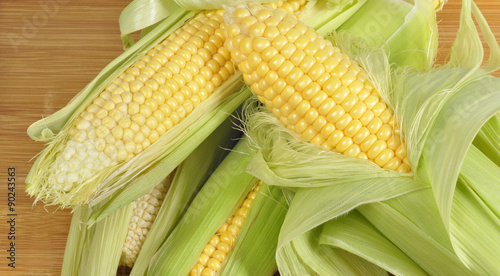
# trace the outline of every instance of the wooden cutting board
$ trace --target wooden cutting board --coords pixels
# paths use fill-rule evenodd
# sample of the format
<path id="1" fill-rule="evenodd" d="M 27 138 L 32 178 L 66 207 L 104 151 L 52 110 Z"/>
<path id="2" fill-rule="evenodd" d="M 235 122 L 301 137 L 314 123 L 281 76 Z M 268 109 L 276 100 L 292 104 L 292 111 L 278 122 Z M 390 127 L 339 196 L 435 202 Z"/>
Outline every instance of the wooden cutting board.
<path id="1" fill-rule="evenodd" d="M 0 5 L 0 182 L 0 275 L 59 275 L 71 217 L 70 210 L 59 210 L 53 206 L 44 206 L 41 202 L 33 206 L 33 199 L 24 194 L 25 178 L 36 156 L 45 146 L 41 143 L 32 141 L 26 134 L 26 130 L 30 124 L 53 113 L 61 108 L 88 83 L 95 77 L 102 68 L 122 52 L 118 21 L 121 10 L 129 3 L 124 0 L 93 1 L 73 0 L 49 0 L 45 1 L 31 0 L 1 0 Z M 461 0 L 450 0 L 443 11 L 439 13 L 440 41 L 438 62 L 442 64 L 448 53 L 458 27 Z M 498 39 L 500 37 L 500 2 L 493 0 L 476 0 Z M 8 211 L 8 178 L 9 168 L 15 168 L 15 210 Z M 15 268 L 8 267 L 10 250 L 10 242 L 15 242 Z M 9 234 L 10 224 L 6 221 L 15 217 L 15 234 Z M 8 240 L 9 236 L 15 236 L 15 240 Z"/>

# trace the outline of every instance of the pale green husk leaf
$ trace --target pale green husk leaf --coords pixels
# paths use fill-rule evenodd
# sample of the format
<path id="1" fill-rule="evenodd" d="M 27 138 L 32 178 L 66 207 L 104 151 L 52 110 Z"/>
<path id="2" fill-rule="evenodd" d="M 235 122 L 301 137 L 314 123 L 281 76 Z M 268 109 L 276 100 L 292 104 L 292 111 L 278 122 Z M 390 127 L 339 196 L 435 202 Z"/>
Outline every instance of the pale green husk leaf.
<path id="1" fill-rule="evenodd" d="M 323 226 L 319 242 L 321 245 L 341 248 L 377 265 L 387 271 L 395 275 L 427 275 L 424 271 L 396 246 L 390 241 L 363 217 L 358 211 L 354 210 L 345 216 L 340 217 L 327 222 Z"/>
<path id="2" fill-rule="evenodd" d="M 409 208 L 396 204 L 391 206 L 390 201 L 386 203 L 379 202 L 360 206 L 358 209 L 364 217 L 380 231 L 385 236 L 403 252 L 407 255 L 418 265 L 430 275 L 474 275 L 458 258 L 451 249 L 443 245 L 444 241 L 440 242 L 419 227 L 421 225 L 410 220 L 411 216 L 405 217 L 405 211 Z M 427 189 L 405 195 L 406 198 L 414 197 L 418 200 L 429 198 L 428 202 L 432 204 L 432 199 L 430 189 Z M 421 217 L 428 214 L 432 217 L 435 213 L 427 213 L 423 211 L 416 217 Z M 403 208 L 403 211 L 398 211 L 397 207 Z"/>
<path id="3" fill-rule="evenodd" d="M 88 228 L 86 223 L 92 211 L 88 208 L 83 206 L 75 209 L 73 213 L 65 248 L 63 261 L 61 275 L 77 275 L 82 262 L 83 256 L 87 256 L 87 252 L 90 247 L 91 239 L 87 237 L 92 237 L 95 231 L 95 227 Z"/>
<path id="4" fill-rule="evenodd" d="M 124 49 L 127 49 L 135 43 L 131 34 L 144 29 L 148 30 L 148 27 L 152 26 L 179 10 L 180 8 L 174 1 L 168 0 L 134 0 L 124 9 L 120 15 L 119 22 L 122 41 Z"/>
<path id="5" fill-rule="evenodd" d="M 453 194 L 460 167 L 465 156 L 466 152 L 474 137 L 481 127 L 490 118 L 500 110 L 499 80 L 486 73 L 499 67 L 499 47 L 496 41 L 492 39 L 491 31 L 476 6 L 471 1 L 463 0 L 460 29 L 455 43 L 452 49 L 450 61 L 445 67 L 431 70 L 426 72 L 408 75 L 394 94 L 396 105 L 396 113 L 401 116 L 402 126 L 406 138 L 410 162 L 414 167 L 418 167 L 420 156 L 424 156 L 426 160 L 430 160 L 426 168 L 438 205 L 439 210 L 446 226 L 448 225 Z M 483 59 L 483 50 L 478 33 L 473 22 L 471 12 L 475 16 L 491 50 L 489 59 L 485 67 L 480 67 Z"/>
<path id="6" fill-rule="evenodd" d="M 500 116 L 498 113 L 490 119 L 480 130 L 474 139 L 473 144 L 498 166 L 500 166 Z"/>
<path id="7" fill-rule="evenodd" d="M 318 0 L 316 1 L 309 1 L 304 11 L 298 17 L 302 22 L 316 30 L 319 34 L 325 35 L 338 28 L 352 17 L 356 16 L 359 10 L 368 0 Z"/>
<path id="8" fill-rule="evenodd" d="M 418 68 L 428 69 L 432 66 L 437 52 L 437 32 L 436 17 L 433 4 L 429 1 L 423 0 L 408 1 L 392 0 L 370 0 L 352 17 L 337 30 L 339 32 L 346 31 L 355 36 L 363 38 L 368 47 L 382 47 L 386 52 L 390 53 L 390 62 L 400 65 L 409 65 Z"/>
<path id="9" fill-rule="evenodd" d="M 124 241 L 126 236 L 133 208 L 133 202 L 127 206 L 119 210 L 107 217 L 98 224 L 88 228 L 87 221 L 91 212 L 88 207 L 83 206 L 76 208 L 72 221 L 64 256 L 62 271 L 62 275 L 103 275 L 107 275 L 111 276 L 116 275 L 117 268 L 119 263 Z"/>
<path id="10" fill-rule="evenodd" d="M 387 275 L 387 273 L 382 269 L 356 255 L 350 253 L 342 249 L 323 245 L 319 243 L 318 239 L 320 235 L 322 227 L 318 227 L 297 237 L 291 242 L 282 247 L 277 253 L 277 257 L 280 263 L 279 270 L 281 275 L 340 275 Z"/>
<path id="11" fill-rule="evenodd" d="M 462 165 L 460 172 L 459 178 L 471 188 L 474 192 L 495 215 L 496 217 L 500 217 L 500 166 L 496 164 L 491 160 L 490 160 L 485 153 L 480 151 L 473 145 L 469 149 Z M 497 132 L 499 132 L 500 128 L 497 128 Z"/>
<path id="12" fill-rule="evenodd" d="M 499 198 L 500 176 L 500 168 L 472 145 L 467 154 L 462 167 L 453 200 L 451 215 L 450 233 L 454 248 L 459 258 L 472 270 L 478 274 L 496 274 L 500 273 L 500 267 L 498 264 L 498 250 L 500 247 L 500 213 Z"/>

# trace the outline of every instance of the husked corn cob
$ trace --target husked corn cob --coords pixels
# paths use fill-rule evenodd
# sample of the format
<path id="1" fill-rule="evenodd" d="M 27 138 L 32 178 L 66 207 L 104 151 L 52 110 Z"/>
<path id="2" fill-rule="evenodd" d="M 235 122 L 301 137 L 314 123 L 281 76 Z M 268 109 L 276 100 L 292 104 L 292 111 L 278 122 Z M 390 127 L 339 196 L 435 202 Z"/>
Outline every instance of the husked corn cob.
<path id="1" fill-rule="evenodd" d="M 235 63 L 243 74 L 244 79 L 258 98 L 286 127 L 312 143 L 347 155 L 370 160 L 383 168 L 406 172 L 410 170 L 405 148 L 401 141 L 400 134 L 395 122 L 393 113 L 384 102 L 365 72 L 360 66 L 327 40 L 293 16 L 279 11 L 266 8 L 257 3 L 235 9 L 232 16 L 225 19 L 227 25 L 227 46 Z"/>
<path id="2" fill-rule="evenodd" d="M 223 46 L 225 38 L 221 27 L 223 10 L 200 12 L 163 41 L 150 50 L 140 59 L 110 84 L 79 116 L 70 132 L 70 136 L 67 143 L 56 158 L 57 173 L 50 175 L 52 179 L 51 183 L 57 183 L 60 190 L 67 191 L 73 189 L 76 184 L 91 178 L 96 172 L 119 163 L 128 161 L 154 143 L 161 135 L 180 122 L 198 105 L 207 98 L 225 81 L 235 72 L 228 50 Z"/>
<path id="3" fill-rule="evenodd" d="M 125 266 L 132 267 L 136 260 L 148 233 L 154 223 L 175 173 L 175 169 L 168 177 L 156 186 L 149 192 L 138 199 L 134 203 L 134 207 L 128 230 L 127 236 L 124 243 L 122 253 L 120 260 L 120 265 Z"/>
<path id="4" fill-rule="evenodd" d="M 250 191 L 245 199 L 240 206 L 230 218 L 219 228 L 214 236 L 210 240 L 203 250 L 196 264 L 189 273 L 189 275 L 194 276 L 202 275 L 203 276 L 212 276 L 217 275 L 217 273 L 221 267 L 225 259 L 230 252 L 234 244 L 247 215 L 249 209 L 263 181 L 258 181 L 255 187 Z"/>

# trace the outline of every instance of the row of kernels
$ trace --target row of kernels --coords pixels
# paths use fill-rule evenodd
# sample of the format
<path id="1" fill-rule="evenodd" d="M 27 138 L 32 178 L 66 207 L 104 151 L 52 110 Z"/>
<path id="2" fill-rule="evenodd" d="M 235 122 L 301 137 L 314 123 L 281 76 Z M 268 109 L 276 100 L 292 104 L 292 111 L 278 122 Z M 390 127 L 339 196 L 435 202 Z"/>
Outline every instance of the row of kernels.
<path id="1" fill-rule="evenodd" d="M 157 215 L 168 189 L 169 182 L 171 179 L 172 175 L 156 186 L 150 191 L 135 201 L 133 212 L 128 228 L 127 236 L 122 251 L 121 264 L 131 267 L 134 264 L 143 243 Z"/>

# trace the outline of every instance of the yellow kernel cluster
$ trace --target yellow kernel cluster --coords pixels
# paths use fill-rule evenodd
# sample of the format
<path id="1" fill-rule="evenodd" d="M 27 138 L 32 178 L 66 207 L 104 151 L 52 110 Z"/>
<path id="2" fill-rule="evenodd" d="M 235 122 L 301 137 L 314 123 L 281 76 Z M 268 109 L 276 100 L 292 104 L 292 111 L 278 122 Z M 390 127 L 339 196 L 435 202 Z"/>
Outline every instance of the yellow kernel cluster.
<path id="1" fill-rule="evenodd" d="M 222 265 L 227 255 L 231 250 L 234 244 L 247 215 L 249 209 L 263 181 L 258 181 L 256 185 L 249 193 L 240 206 L 230 218 L 219 228 L 214 236 L 210 240 L 203 250 L 196 264 L 188 274 L 192 276 L 215 276 Z"/>
<path id="2" fill-rule="evenodd" d="M 139 60 L 108 85 L 79 116 L 70 132 L 70 141 L 57 157 L 56 164 L 68 163 L 80 153 L 83 161 L 72 164 L 66 164 L 64 168 L 58 168 L 53 181 L 59 185 L 59 189 L 65 191 L 71 190 L 77 183 L 88 179 L 104 168 L 128 161 L 157 141 L 161 135 L 183 120 L 197 106 L 206 99 L 224 82 L 234 73 L 234 67 L 228 50 L 224 47 L 225 37 L 222 25 L 224 10 L 213 10 L 199 13 L 162 42 L 152 48 Z"/>
<path id="3" fill-rule="evenodd" d="M 236 9 L 227 28 L 227 39 L 226 44 L 231 51 L 231 56 L 243 74 L 244 79 L 261 102 L 289 129 L 299 134 L 308 141 L 350 156 L 371 160 L 381 167 L 409 173 L 410 168 L 398 129 L 395 125 L 393 113 L 383 101 L 361 67 L 311 28 L 298 21 L 296 17 L 279 11 L 266 8 L 258 4 L 249 4 Z"/>
<path id="4" fill-rule="evenodd" d="M 168 177 L 156 186 L 149 192 L 138 199 L 134 203 L 134 207 L 127 234 L 120 259 L 120 266 L 125 266 L 132 267 L 136 261 L 145 239 L 155 221 L 174 175 L 172 172 Z"/>
<path id="5" fill-rule="evenodd" d="M 109 152 L 117 151 L 118 162 L 129 160 L 152 144 L 164 133 L 178 123 L 190 113 L 233 73 L 234 69 L 229 53 L 223 46 L 225 40 L 221 25 L 223 18 L 223 11 L 219 10 L 199 14 L 171 35 L 161 43 L 148 51 L 144 56 L 109 85 L 81 115 L 75 126 L 79 130 L 88 130 L 87 137 L 92 139 L 99 138 L 106 140 L 105 150 L 110 147 Z M 88 129 L 92 125 L 96 129 Z"/>

